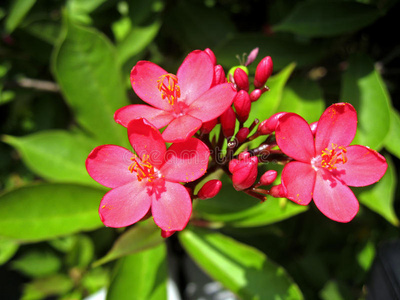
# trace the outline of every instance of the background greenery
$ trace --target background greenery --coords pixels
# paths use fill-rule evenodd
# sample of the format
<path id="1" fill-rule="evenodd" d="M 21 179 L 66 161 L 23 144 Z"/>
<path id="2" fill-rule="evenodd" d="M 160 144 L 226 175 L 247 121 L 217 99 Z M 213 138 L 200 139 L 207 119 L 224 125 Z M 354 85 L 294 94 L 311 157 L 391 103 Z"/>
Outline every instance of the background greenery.
<path id="1" fill-rule="evenodd" d="M 283 0 L 266 1 L 256 0 L 128 1 L 106 0 L 14 0 L 0 3 L 1 40 L 0 57 L 0 280 L 0 297 L 7 299 L 80 299 L 106 286 L 109 291 L 106 299 L 166 299 L 167 257 L 175 252 L 190 257 L 213 278 L 244 299 L 366 299 L 370 269 L 381 244 L 399 238 L 399 209 L 397 179 L 400 154 L 400 119 L 399 110 L 400 42 L 395 30 L 398 23 L 399 3 L 395 0 L 313 0 L 305 1 Z M 269 198 L 264 204 L 235 191 L 227 179 L 217 198 L 195 203 L 194 218 L 186 230 L 164 241 L 151 220 L 123 229 L 105 228 L 99 219 L 97 209 L 105 190 L 88 176 L 83 162 L 94 146 L 110 143 L 128 146 L 125 129 L 113 122 L 113 111 L 129 103 L 139 103 L 129 84 L 129 71 L 138 60 L 150 60 L 174 73 L 187 53 L 195 49 L 211 48 L 226 71 L 240 62 L 236 58 L 256 47 L 260 49 L 258 59 L 249 69 L 253 75 L 256 64 L 263 56 L 270 55 L 274 62 L 274 74 L 267 83 L 271 90 L 253 105 L 249 123 L 255 118 L 265 119 L 277 111 L 292 111 L 300 114 L 309 122 L 317 121 L 326 106 L 341 101 L 351 102 L 358 110 L 359 126 L 354 143 L 370 146 L 386 156 L 390 168 L 381 181 L 370 187 L 354 189 L 362 205 L 356 218 L 350 224 L 338 224 L 324 217 L 313 205 L 302 207 L 282 199 Z M 187 281 L 178 267 L 178 287 L 183 293 Z M 271 164 L 260 166 L 260 171 L 279 167 Z"/>

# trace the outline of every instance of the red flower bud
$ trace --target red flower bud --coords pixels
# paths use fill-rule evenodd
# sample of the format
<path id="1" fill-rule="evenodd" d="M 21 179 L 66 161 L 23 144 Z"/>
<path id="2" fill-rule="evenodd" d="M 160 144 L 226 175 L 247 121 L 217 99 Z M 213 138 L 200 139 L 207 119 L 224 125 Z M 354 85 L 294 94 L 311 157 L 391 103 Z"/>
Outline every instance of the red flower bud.
<path id="1" fill-rule="evenodd" d="M 317 128 L 318 122 L 318 121 L 311 123 L 310 126 L 311 130 L 313 135 L 315 136 Z"/>
<path id="2" fill-rule="evenodd" d="M 233 187 L 238 191 L 246 189 L 252 186 L 256 180 L 257 174 L 257 167 L 258 161 L 257 157 L 254 156 L 247 159 L 241 160 L 234 159 L 230 162 L 229 169 L 232 174 L 232 179 Z"/>
<path id="3" fill-rule="evenodd" d="M 263 58 L 257 66 L 255 74 L 254 85 L 257 88 L 262 88 L 266 83 L 268 79 L 271 75 L 273 70 L 273 64 L 272 60 L 270 56 L 268 56 Z"/>
<path id="4" fill-rule="evenodd" d="M 269 170 L 263 174 L 260 179 L 260 184 L 265 186 L 269 185 L 273 183 L 277 176 L 277 171 L 273 170 Z"/>
<path id="5" fill-rule="evenodd" d="M 245 152 L 241 152 L 238 157 L 239 157 L 239 161 L 240 160 L 250 159 L 251 155 L 248 151 L 243 151 Z"/>
<path id="6" fill-rule="evenodd" d="M 234 135 L 236 123 L 236 117 L 235 112 L 234 112 L 232 107 L 228 107 L 228 109 L 219 117 L 222 128 L 222 131 L 225 137 L 228 138 Z"/>
<path id="7" fill-rule="evenodd" d="M 216 65 L 214 68 L 214 75 L 213 86 L 216 85 L 221 84 L 226 82 L 226 79 L 224 70 L 222 66 L 220 65 Z"/>
<path id="8" fill-rule="evenodd" d="M 218 180 L 214 179 L 216 180 L 211 180 L 205 183 L 199 191 L 197 197 L 203 200 L 215 197 L 219 192 L 220 191 L 222 186 L 222 182 L 219 180 Z"/>
<path id="9" fill-rule="evenodd" d="M 251 107 L 251 103 L 249 94 L 244 90 L 240 90 L 236 95 L 233 101 L 235 109 L 236 109 L 237 116 L 239 121 L 243 123 L 244 122 L 248 119 L 250 113 Z"/>
<path id="10" fill-rule="evenodd" d="M 285 187 L 281 184 L 274 186 L 271 187 L 270 192 L 269 194 L 274 197 L 277 198 L 286 198 L 287 194 L 287 191 Z"/>
<path id="11" fill-rule="evenodd" d="M 282 116 L 286 114 L 286 112 L 281 112 L 273 115 L 269 118 L 265 120 L 260 123 L 257 129 L 257 132 L 262 135 L 266 135 L 271 133 L 274 132 L 278 124 L 279 120 Z"/>
<path id="12" fill-rule="evenodd" d="M 245 127 L 242 128 L 238 131 L 236 135 L 236 140 L 237 138 L 238 143 L 243 143 L 247 138 L 250 132 L 249 128 Z"/>
<path id="13" fill-rule="evenodd" d="M 258 47 L 254 49 L 253 49 L 248 56 L 246 61 L 245 66 L 247 66 L 251 64 L 256 58 L 258 54 L 259 48 Z"/>
<path id="14" fill-rule="evenodd" d="M 254 102 L 258 100 L 262 94 L 262 91 L 260 89 L 257 89 L 253 90 L 250 94 L 250 98 L 251 102 Z"/>
<path id="15" fill-rule="evenodd" d="M 207 48 L 203 51 L 206 52 L 208 54 L 213 64 L 215 65 L 217 64 L 217 60 L 215 55 L 211 49 Z"/>
<path id="16" fill-rule="evenodd" d="M 204 134 L 210 133 L 214 127 L 215 127 L 218 122 L 218 118 L 203 123 L 201 129 L 200 127 L 200 131 Z"/>
<path id="17" fill-rule="evenodd" d="M 244 90 L 247 92 L 249 89 L 249 81 L 247 73 L 242 69 L 240 68 L 236 68 L 234 72 L 233 78 L 238 90 Z"/>

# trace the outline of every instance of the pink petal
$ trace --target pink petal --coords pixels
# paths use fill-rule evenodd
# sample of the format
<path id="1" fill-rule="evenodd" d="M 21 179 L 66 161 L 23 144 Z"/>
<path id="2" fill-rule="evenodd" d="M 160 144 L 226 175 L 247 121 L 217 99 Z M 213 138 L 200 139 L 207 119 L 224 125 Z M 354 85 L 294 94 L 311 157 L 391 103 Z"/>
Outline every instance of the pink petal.
<path id="1" fill-rule="evenodd" d="M 183 115 L 173 120 L 167 127 L 162 134 L 163 139 L 167 142 L 182 142 L 190 137 L 199 130 L 202 124 L 201 120 L 200 120 L 189 115 Z"/>
<path id="2" fill-rule="evenodd" d="M 116 111 L 114 115 L 114 119 L 117 123 L 123 125 L 121 126 L 127 127 L 130 121 L 134 119 L 141 118 L 145 118 L 158 129 L 163 127 L 167 125 L 174 117 L 170 114 L 172 113 L 152 107 L 147 105 L 133 104 L 134 105 L 129 105 L 121 108 Z"/>
<path id="3" fill-rule="evenodd" d="M 189 220 L 192 210 L 192 205 L 190 196 L 185 187 L 182 184 L 165 181 L 165 192 L 161 193 L 157 199 L 154 195 L 153 197 L 152 204 L 152 213 L 155 222 L 163 231 L 179 231 L 185 228 Z"/>
<path id="4" fill-rule="evenodd" d="M 99 210 L 100 218 L 105 225 L 111 227 L 124 227 L 132 224 L 142 219 L 149 210 L 151 203 L 151 198 L 149 195 L 144 182 L 134 181 L 114 189 L 105 194 L 100 204 Z"/>
<path id="5" fill-rule="evenodd" d="M 285 166 L 282 172 L 282 184 L 287 191 L 287 198 L 293 201 L 298 204 L 303 205 L 308 205 L 312 198 L 312 194 L 314 187 L 316 172 L 312 169 L 311 165 L 306 163 L 294 161 L 295 162 L 291 162 Z"/>
<path id="6" fill-rule="evenodd" d="M 149 155 L 148 160 L 152 165 L 158 168 L 163 162 L 163 159 L 166 149 L 165 143 L 159 131 L 150 123 L 145 119 L 136 119 L 131 121 L 128 125 L 128 137 L 131 144 L 140 159 L 143 159 L 143 156 Z"/>
<path id="7" fill-rule="evenodd" d="M 215 86 L 203 94 L 190 105 L 186 113 L 201 120 L 203 122 L 209 121 L 218 117 L 231 105 L 236 94 L 236 91 L 232 87 L 231 83 L 223 83 Z"/>
<path id="8" fill-rule="evenodd" d="M 138 96 L 140 98 L 147 103 L 157 108 L 168 111 L 173 110 L 167 99 L 162 99 L 161 94 L 158 88 L 157 80 L 163 75 L 168 74 L 164 69 L 153 63 L 148 61 L 139 61 L 133 68 L 131 71 L 130 78 L 133 89 Z"/>
<path id="9" fill-rule="evenodd" d="M 348 222 L 352 220 L 357 213 L 359 208 L 359 204 L 355 196 L 349 187 L 330 174 L 329 171 L 323 169 L 317 173 L 313 197 L 315 203 L 318 208 L 324 215 L 333 220 L 339 222 Z"/>
<path id="10" fill-rule="evenodd" d="M 185 59 L 182 64 L 177 71 L 178 83 L 180 87 L 181 91 L 181 98 L 188 106 L 201 95 L 209 89 L 212 83 L 214 74 L 214 66 L 208 54 L 203 51 L 195 50 L 190 53 Z"/>
<path id="11" fill-rule="evenodd" d="M 315 154 L 314 145 L 314 139 L 309 125 L 303 118 L 296 114 L 292 113 L 287 113 L 279 118 L 279 123 L 276 129 L 276 140 L 279 147 L 285 154 L 299 161 L 310 163 L 311 159 Z"/>
<path id="12" fill-rule="evenodd" d="M 135 155 L 130 151 L 122 147 L 113 145 L 103 145 L 97 147 L 91 151 L 86 161 L 86 168 L 89 174 L 94 180 L 107 187 L 114 188 L 135 180 L 136 176 L 132 175 L 128 168 L 132 164 L 131 157 Z"/>
<path id="13" fill-rule="evenodd" d="M 170 146 L 165 154 L 165 164 L 160 169 L 161 174 L 169 181 L 180 182 L 189 182 L 195 180 L 203 175 L 207 169 L 210 153 L 208 147 L 201 141 L 195 138 L 191 138 L 181 143 L 175 143 Z"/>
<path id="14" fill-rule="evenodd" d="M 348 160 L 345 164 L 336 164 L 337 169 L 332 171 L 335 175 L 347 185 L 359 187 L 362 186 L 366 186 L 376 182 L 386 173 L 387 165 L 385 158 L 377 152 L 364 146 L 356 145 L 347 147 L 346 155 Z"/>
<path id="15" fill-rule="evenodd" d="M 353 106 L 348 103 L 337 103 L 327 108 L 319 119 L 315 136 L 315 143 L 316 153 L 319 154 L 326 148 L 331 147 L 333 143 L 339 146 L 343 146 L 345 147 L 349 145 L 353 139 L 356 133 L 357 123 L 357 114 Z"/>

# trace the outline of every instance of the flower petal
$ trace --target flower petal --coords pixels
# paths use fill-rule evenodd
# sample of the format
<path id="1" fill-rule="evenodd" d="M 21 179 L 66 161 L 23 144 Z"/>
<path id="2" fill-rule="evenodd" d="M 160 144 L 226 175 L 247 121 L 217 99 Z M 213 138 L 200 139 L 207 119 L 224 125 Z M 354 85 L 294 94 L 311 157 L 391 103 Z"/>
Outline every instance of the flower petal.
<path id="1" fill-rule="evenodd" d="M 317 174 L 313 197 L 315 203 L 318 208 L 324 215 L 333 220 L 339 222 L 343 222 L 343 223 L 351 221 L 357 213 L 359 208 L 359 204 L 355 196 L 349 187 L 334 177 L 328 171 L 321 169 Z"/>
<path id="2" fill-rule="evenodd" d="M 311 159 L 315 155 L 314 144 L 314 139 L 309 125 L 303 118 L 296 114 L 292 113 L 287 113 L 279 118 L 279 122 L 276 131 L 276 140 L 279 147 L 285 154 L 299 161 L 310 163 Z"/>
<path id="3" fill-rule="evenodd" d="M 178 183 L 176 183 L 165 181 L 165 185 L 166 191 L 160 194 L 159 197 L 153 197 L 152 204 L 152 213 L 155 222 L 163 231 L 176 231 L 183 230 L 186 226 L 189 220 L 192 210 L 192 203 L 189 194 L 184 186 Z"/>
<path id="4" fill-rule="evenodd" d="M 358 187 L 372 184 L 378 181 L 385 173 L 387 168 L 387 164 L 385 158 L 376 151 L 364 146 L 355 145 L 347 147 L 347 162 L 344 164 L 336 164 L 337 169 L 332 171 L 336 177 L 343 181 L 347 185 Z"/>
<path id="5" fill-rule="evenodd" d="M 142 219 L 150 209 L 151 202 L 151 198 L 149 195 L 144 182 L 134 181 L 114 189 L 105 194 L 100 204 L 99 210 L 100 218 L 105 225 L 111 227 L 123 227 L 128 226 Z"/>
<path id="6" fill-rule="evenodd" d="M 188 182 L 193 181 L 202 176 L 206 172 L 210 153 L 208 147 L 201 141 L 195 138 L 190 138 L 184 142 L 172 144 L 165 153 L 165 164 L 160 169 L 160 171 L 167 180 L 177 182 Z"/>
<path id="7" fill-rule="evenodd" d="M 201 120 L 200 120 L 189 115 L 183 115 L 173 120 L 167 127 L 162 134 L 163 139 L 167 142 L 182 142 L 190 137 L 198 130 L 199 130 L 202 124 Z"/>
<path id="8" fill-rule="evenodd" d="M 114 119 L 117 123 L 123 125 L 121 126 L 127 127 L 130 121 L 134 119 L 141 118 L 145 118 L 158 129 L 163 127 L 167 125 L 174 118 L 170 112 L 151 107 L 147 105 L 134 104 L 132 105 L 128 105 L 117 110 L 114 115 Z"/>
<path id="9" fill-rule="evenodd" d="M 168 74 L 164 69 L 153 63 L 148 61 L 140 61 L 132 68 L 130 76 L 131 84 L 133 89 L 138 96 L 140 98 L 147 103 L 157 108 L 168 111 L 172 111 L 172 107 L 169 103 L 167 99 L 162 99 L 161 94 L 158 88 L 158 84 L 157 80 L 163 75 Z"/>
<path id="10" fill-rule="evenodd" d="M 232 87 L 231 83 L 223 83 L 215 86 L 203 94 L 190 105 L 186 113 L 201 120 L 203 122 L 209 121 L 218 117 L 231 105 L 236 94 L 236 91 Z"/>
<path id="11" fill-rule="evenodd" d="M 203 51 L 195 50 L 188 54 L 182 64 L 177 71 L 178 83 L 180 87 L 181 91 L 181 98 L 188 106 L 201 95 L 209 89 L 212 83 L 214 74 L 214 67 L 212 62 L 208 54 Z"/>
<path id="12" fill-rule="evenodd" d="M 102 145 L 93 149 L 86 160 L 86 168 L 90 176 L 99 183 L 107 187 L 114 188 L 135 180 L 135 176 L 133 176 L 129 170 L 129 167 L 132 162 L 130 159 L 134 154 L 130 151 L 122 147 L 114 145 Z"/>
<path id="13" fill-rule="evenodd" d="M 312 169 L 311 164 L 295 161 L 291 162 L 285 166 L 282 172 L 282 185 L 286 188 L 287 192 L 287 198 L 293 201 L 298 204 L 303 205 L 308 205 L 312 198 L 312 194 L 314 187 L 316 172 Z"/>
<path id="14" fill-rule="evenodd" d="M 349 145 L 354 138 L 357 126 L 357 114 L 353 106 L 348 103 L 338 103 L 332 105 L 326 109 L 319 119 L 315 136 L 315 143 L 316 153 L 319 154 L 326 148 L 330 147 L 334 144 L 345 147 Z"/>
<path id="15" fill-rule="evenodd" d="M 144 155 L 149 155 L 148 162 L 157 168 L 163 163 L 163 159 L 166 149 L 165 143 L 159 131 L 150 123 L 145 119 L 136 119 L 131 121 L 128 125 L 128 137 L 131 144 L 138 156 L 142 159 Z"/>

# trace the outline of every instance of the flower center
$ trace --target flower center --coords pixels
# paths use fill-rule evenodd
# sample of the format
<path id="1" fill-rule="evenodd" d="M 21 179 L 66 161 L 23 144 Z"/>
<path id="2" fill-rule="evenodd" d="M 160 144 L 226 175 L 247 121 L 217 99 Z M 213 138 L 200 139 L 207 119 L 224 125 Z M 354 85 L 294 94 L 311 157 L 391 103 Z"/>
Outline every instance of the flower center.
<path id="1" fill-rule="evenodd" d="M 170 74 L 167 74 L 161 75 L 157 81 L 158 85 L 158 88 L 161 93 L 162 99 L 166 99 L 167 98 L 170 105 L 174 105 L 175 104 L 177 99 L 181 96 L 180 88 L 178 84 L 178 80 L 177 76 L 169 73 Z"/>
<path id="2" fill-rule="evenodd" d="M 346 157 L 347 150 L 345 147 L 332 143 L 332 149 L 330 149 L 326 148 L 326 149 L 322 151 L 321 158 L 322 158 L 321 163 L 321 167 L 325 168 L 329 170 L 337 169 L 336 164 L 341 163 L 343 164 L 347 162 L 347 155 Z"/>
<path id="3" fill-rule="evenodd" d="M 160 177 L 158 175 L 158 171 L 151 164 L 148 160 L 149 159 L 149 155 L 147 154 L 143 154 L 142 160 L 138 161 L 136 156 L 131 156 L 131 161 L 133 161 L 128 168 L 131 173 L 136 172 L 137 174 L 138 181 L 142 181 L 142 179 L 147 178 L 150 183 L 153 179 Z"/>

